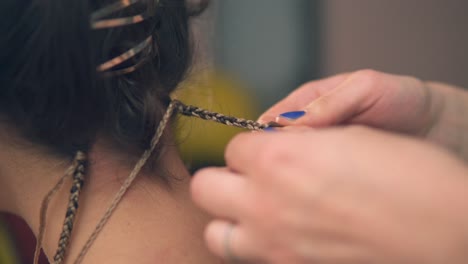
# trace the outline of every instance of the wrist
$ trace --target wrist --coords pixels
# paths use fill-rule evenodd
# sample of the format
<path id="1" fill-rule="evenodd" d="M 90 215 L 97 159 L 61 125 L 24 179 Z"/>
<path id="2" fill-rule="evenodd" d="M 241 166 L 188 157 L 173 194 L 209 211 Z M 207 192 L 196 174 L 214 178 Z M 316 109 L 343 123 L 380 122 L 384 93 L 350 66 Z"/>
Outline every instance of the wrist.
<path id="1" fill-rule="evenodd" d="M 462 89 L 444 84 L 433 82 L 425 82 L 429 96 L 431 116 L 430 124 L 426 130 L 425 136 L 428 140 L 445 147 L 449 149 L 463 159 L 468 160 L 468 129 L 468 93 Z"/>

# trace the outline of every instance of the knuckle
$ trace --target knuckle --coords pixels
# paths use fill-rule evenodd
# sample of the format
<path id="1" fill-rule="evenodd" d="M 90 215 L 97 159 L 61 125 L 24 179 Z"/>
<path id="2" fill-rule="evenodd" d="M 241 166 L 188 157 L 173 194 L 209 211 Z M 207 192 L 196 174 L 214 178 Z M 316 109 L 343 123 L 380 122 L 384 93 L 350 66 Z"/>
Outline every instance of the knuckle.
<path id="1" fill-rule="evenodd" d="M 362 69 L 355 72 L 356 75 L 369 76 L 377 76 L 382 74 L 381 72 L 371 69 Z"/>
<path id="2" fill-rule="evenodd" d="M 406 84 L 406 87 L 424 87 L 426 86 L 425 82 L 420 79 L 417 78 L 412 76 L 401 76 L 402 81 Z"/>
<path id="3" fill-rule="evenodd" d="M 353 78 L 357 79 L 365 85 L 362 87 L 374 87 L 378 85 L 383 75 L 383 73 L 370 69 L 363 69 L 365 70 L 360 70 L 356 72 L 353 74 Z"/>
<path id="4" fill-rule="evenodd" d="M 275 221 L 276 211 L 272 210 L 272 202 L 267 200 L 271 198 L 268 194 L 261 197 L 260 195 L 256 195 L 254 200 L 248 205 L 247 205 L 245 209 L 245 213 L 249 216 L 250 220 L 255 223 L 261 223 L 263 229 L 267 228 L 272 225 L 270 223 Z"/>

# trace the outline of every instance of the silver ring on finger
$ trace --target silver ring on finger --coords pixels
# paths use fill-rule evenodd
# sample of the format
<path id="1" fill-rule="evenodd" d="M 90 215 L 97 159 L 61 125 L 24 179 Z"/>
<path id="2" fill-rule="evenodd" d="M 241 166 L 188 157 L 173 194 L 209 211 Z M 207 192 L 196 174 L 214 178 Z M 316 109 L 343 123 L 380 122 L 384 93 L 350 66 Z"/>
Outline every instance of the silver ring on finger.
<path id="1" fill-rule="evenodd" d="M 224 236 L 224 240 L 223 243 L 226 259 L 228 262 L 229 263 L 240 263 L 239 259 L 233 254 L 231 246 L 231 242 L 235 225 L 233 224 L 229 224 L 226 228 Z"/>

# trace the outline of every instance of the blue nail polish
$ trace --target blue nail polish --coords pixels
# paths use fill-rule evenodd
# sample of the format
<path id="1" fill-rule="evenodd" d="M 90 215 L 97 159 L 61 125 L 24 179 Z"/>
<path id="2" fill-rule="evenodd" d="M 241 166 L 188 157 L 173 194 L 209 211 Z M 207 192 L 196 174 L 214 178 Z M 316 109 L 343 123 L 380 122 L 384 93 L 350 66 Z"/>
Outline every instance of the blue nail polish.
<path id="1" fill-rule="evenodd" d="M 280 114 L 279 117 L 290 120 L 295 120 L 300 118 L 306 114 L 306 112 L 304 111 L 291 111 L 293 112 L 288 112 Z"/>
<path id="2" fill-rule="evenodd" d="M 268 127 L 264 129 L 263 130 L 263 131 L 268 132 L 274 132 L 277 130 L 273 127 Z"/>

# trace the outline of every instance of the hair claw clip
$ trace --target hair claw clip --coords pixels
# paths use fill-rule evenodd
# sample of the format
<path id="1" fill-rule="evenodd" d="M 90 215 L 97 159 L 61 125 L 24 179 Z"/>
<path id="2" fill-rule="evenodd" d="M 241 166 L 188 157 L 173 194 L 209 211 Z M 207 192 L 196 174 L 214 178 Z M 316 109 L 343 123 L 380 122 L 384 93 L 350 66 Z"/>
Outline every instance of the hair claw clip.
<path id="1" fill-rule="evenodd" d="M 124 74 L 129 73 L 135 70 L 141 63 L 141 62 L 127 68 L 121 69 L 115 71 L 111 71 L 111 69 L 125 62 L 134 57 L 145 50 L 150 50 L 152 42 L 152 36 L 148 36 L 145 40 L 134 47 L 125 52 L 118 56 L 108 61 L 103 63 L 97 67 L 97 72 L 107 72 L 113 75 L 117 74 Z"/>
<path id="2" fill-rule="evenodd" d="M 143 13 L 132 16 L 117 18 L 110 18 L 106 19 L 105 17 L 109 16 L 132 5 L 139 3 L 142 0 L 119 0 L 119 1 L 104 7 L 92 13 L 90 21 L 92 29 L 101 29 L 108 28 L 125 26 L 139 23 L 147 19 L 153 15 L 147 13 Z M 158 4 L 160 0 L 156 0 L 156 4 Z"/>

